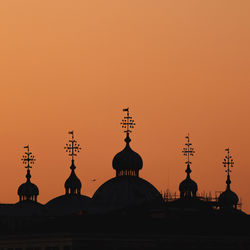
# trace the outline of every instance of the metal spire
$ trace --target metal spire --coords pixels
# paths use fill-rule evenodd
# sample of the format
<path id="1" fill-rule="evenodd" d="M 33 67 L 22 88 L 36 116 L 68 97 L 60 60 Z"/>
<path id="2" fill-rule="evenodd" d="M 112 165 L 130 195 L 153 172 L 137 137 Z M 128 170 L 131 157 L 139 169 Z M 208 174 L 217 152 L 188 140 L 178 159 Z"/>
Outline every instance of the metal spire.
<path id="1" fill-rule="evenodd" d="M 226 185 L 227 183 L 227 188 L 230 189 L 231 180 L 230 179 L 230 174 L 231 170 L 230 167 L 231 169 L 234 165 L 234 162 L 231 155 L 230 154 L 230 149 L 228 148 L 224 150 L 227 152 L 227 153 L 225 157 L 223 162 L 222 162 L 225 168 L 226 168 L 225 172 L 227 173 L 227 178 Z"/>
<path id="2" fill-rule="evenodd" d="M 184 144 L 188 147 L 184 147 L 182 153 L 185 155 L 183 156 L 187 156 L 187 161 L 184 163 L 187 164 L 187 168 L 186 171 L 188 175 L 188 177 L 191 172 L 190 165 L 191 164 L 193 163 L 190 160 L 190 156 L 193 156 L 195 152 L 194 150 L 195 149 L 191 147 L 192 145 L 192 143 L 190 143 L 190 139 L 189 134 L 185 137 L 187 139 L 187 143 Z"/>
<path id="3" fill-rule="evenodd" d="M 71 139 L 69 139 L 69 144 L 68 142 L 64 148 L 65 150 L 66 148 L 66 153 L 67 151 L 72 158 L 72 161 L 74 161 L 74 156 L 77 156 L 77 153 L 79 153 L 81 149 L 80 144 L 77 144 L 77 142 L 74 138 L 74 131 L 70 131 L 67 133 L 71 135 Z"/>
<path id="4" fill-rule="evenodd" d="M 28 170 L 33 167 L 30 165 L 33 165 L 36 160 L 34 156 L 34 154 L 33 156 L 31 151 L 30 153 L 29 146 L 30 145 L 24 146 L 25 150 L 26 148 L 27 150 L 23 156 L 21 160 L 22 160 L 23 164 L 27 166 L 24 167 L 27 168 Z"/>

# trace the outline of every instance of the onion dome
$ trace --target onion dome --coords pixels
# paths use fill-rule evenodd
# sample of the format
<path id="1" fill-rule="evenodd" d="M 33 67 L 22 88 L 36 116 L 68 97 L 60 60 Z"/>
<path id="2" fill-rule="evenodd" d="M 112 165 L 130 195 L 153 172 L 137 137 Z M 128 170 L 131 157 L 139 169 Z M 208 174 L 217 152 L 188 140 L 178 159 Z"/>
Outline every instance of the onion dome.
<path id="1" fill-rule="evenodd" d="M 75 172 L 75 168 L 76 168 L 74 164 L 74 160 L 72 160 L 72 164 L 70 168 L 71 169 L 71 173 L 67 180 L 66 179 L 64 187 L 65 185 L 66 194 L 80 194 L 81 190 L 81 183 L 80 179 L 76 176 Z"/>
<path id="2" fill-rule="evenodd" d="M 37 186 L 30 181 L 31 177 L 30 170 L 32 164 L 34 164 L 35 160 L 34 156 L 32 154 L 29 150 L 29 146 L 30 145 L 26 146 L 23 148 L 27 148 L 27 152 L 25 152 L 25 154 L 22 159 L 23 163 L 23 164 L 27 165 L 24 167 L 27 168 L 26 181 L 26 182 L 20 185 L 18 189 L 18 193 L 20 201 L 28 200 L 37 201 L 37 197 L 39 194 L 39 190 Z"/>
<path id="3" fill-rule="evenodd" d="M 197 189 L 198 191 L 198 186 L 196 182 L 191 179 L 190 174 L 192 171 L 190 167 L 191 162 L 190 161 L 190 156 L 193 156 L 195 152 L 194 149 L 195 148 L 190 147 L 191 145 L 189 135 L 185 138 L 187 138 L 187 143 L 184 145 L 188 146 L 183 149 L 183 154 L 188 157 L 187 158 L 186 165 L 187 163 L 187 168 L 185 171 L 187 174 L 186 179 L 181 182 L 179 186 L 180 196 L 182 198 L 192 198 L 196 197 Z"/>
<path id="4" fill-rule="evenodd" d="M 231 184 L 230 173 L 231 172 L 230 168 L 232 168 L 234 164 L 234 162 L 231 155 L 230 154 L 230 148 L 226 149 L 227 153 L 223 162 L 225 169 L 226 167 L 227 176 L 226 185 L 227 183 L 226 189 L 225 191 L 221 193 L 218 199 L 218 204 L 220 208 L 224 209 L 228 209 L 237 208 L 237 205 L 239 201 L 239 199 L 236 193 L 231 190 L 230 185 Z"/>
<path id="5" fill-rule="evenodd" d="M 128 113 L 127 114 L 122 121 L 122 126 L 125 130 L 126 136 L 125 140 L 126 146 L 122 151 L 115 155 L 112 163 L 113 167 L 116 171 L 116 177 L 109 180 L 100 186 L 94 194 L 92 199 L 93 201 L 95 212 L 100 213 L 119 211 L 125 211 L 136 208 L 141 207 L 145 209 L 152 206 L 155 208 L 161 207 L 163 200 L 161 194 L 154 186 L 147 181 L 139 177 L 139 170 L 142 169 L 143 163 L 141 156 L 132 150 L 130 146 L 131 138 L 130 140 L 129 134 L 133 131 L 129 130 L 134 127 L 135 123 L 129 113 L 129 108 L 122 110 Z"/>
<path id="6" fill-rule="evenodd" d="M 115 155 L 115 156 L 112 163 L 113 167 L 116 171 L 116 176 L 130 175 L 131 176 L 139 176 L 139 170 L 142 169 L 143 163 L 141 156 L 137 153 L 132 150 L 129 144 L 131 140 L 128 133 L 127 132 L 127 136 L 125 139 L 126 145 L 124 149 L 122 151 Z"/>
<path id="7" fill-rule="evenodd" d="M 69 134 L 73 137 L 70 139 L 68 144 L 66 144 L 65 148 L 71 158 L 71 165 L 70 167 L 71 171 L 70 175 L 65 182 L 64 186 L 65 188 L 65 194 L 54 198 L 47 203 L 46 207 L 51 215 L 59 216 L 76 214 L 81 213 L 89 212 L 91 204 L 91 199 L 87 196 L 81 194 L 81 189 L 82 185 L 80 180 L 77 176 L 75 172 L 76 168 L 74 158 L 81 149 L 80 145 L 76 143 L 78 142 L 74 138 L 74 132 L 70 130 Z"/>

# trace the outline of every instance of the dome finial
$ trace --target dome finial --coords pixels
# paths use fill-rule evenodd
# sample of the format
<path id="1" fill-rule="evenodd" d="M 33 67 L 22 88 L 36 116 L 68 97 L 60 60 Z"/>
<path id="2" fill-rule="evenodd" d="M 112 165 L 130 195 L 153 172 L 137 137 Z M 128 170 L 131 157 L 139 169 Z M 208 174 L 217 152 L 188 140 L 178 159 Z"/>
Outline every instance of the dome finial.
<path id="1" fill-rule="evenodd" d="M 182 153 L 185 155 L 183 156 L 187 156 L 187 160 L 186 160 L 185 164 L 187 164 L 187 169 L 184 171 L 187 173 L 187 177 L 190 177 L 190 173 L 193 171 L 190 169 L 190 165 L 193 163 L 190 161 L 190 156 L 193 156 L 195 152 L 194 150 L 195 149 L 189 146 L 192 146 L 192 143 L 190 143 L 190 139 L 189 132 L 188 134 L 185 138 L 187 139 L 187 143 L 185 145 L 188 147 L 184 147 Z"/>
<path id="2" fill-rule="evenodd" d="M 69 154 L 72 158 L 72 163 L 70 167 L 71 171 L 71 173 L 68 179 L 66 180 L 65 185 L 66 194 L 72 194 L 72 195 L 76 194 L 80 195 L 81 191 L 81 182 L 77 176 L 76 175 L 74 170 L 76 169 L 74 162 L 74 157 L 78 155 L 76 154 L 79 153 L 81 149 L 80 144 L 78 144 L 74 137 L 74 131 L 72 130 L 67 133 L 71 135 L 71 139 L 69 139 L 69 143 L 67 143 L 65 147 L 64 147 Z"/>
<path id="3" fill-rule="evenodd" d="M 32 166 L 36 160 L 34 156 L 30 150 L 30 149 L 29 145 L 23 147 L 26 149 L 27 149 L 21 160 L 27 169 L 26 179 L 27 179 L 26 183 L 22 184 L 18 189 L 18 194 L 20 198 L 20 201 L 26 200 L 30 200 L 37 201 L 37 196 L 39 193 L 37 186 L 30 181 L 31 177 L 30 170 L 32 167 Z"/>
<path id="4" fill-rule="evenodd" d="M 74 162 L 74 156 L 77 156 L 77 153 L 79 153 L 81 149 L 80 144 L 77 144 L 77 142 L 74 138 L 74 131 L 72 131 L 74 130 L 70 131 L 67 133 L 71 135 L 71 139 L 69 139 L 69 144 L 68 142 L 64 148 L 65 149 L 67 150 L 65 151 L 69 153 L 69 156 L 73 157 L 72 158 L 72 162 Z"/>
<path id="5" fill-rule="evenodd" d="M 227 186 L 227 189 L 230 190 L 230 183 L 231 185 L 230 174 L 231 170 L 230 167 L 231 169 L 234 165 L 234 162 L 231 155 L 230 154 L 230 148 L 228 148 L 224 150 L 228 153 L 227 154 L 225 157 L 223 162 L 222 162 L 225 168 L 226 168 L 225 172 L 227 173 L 227 178 L 226 182 Z"/>
<path id="6" fill-rule="evenodd" d="M 30 153 L 30 149 L 28 144 L 27 146 L 24 146 L 25 150 L 26 148 L 27 150 L 23 156 L 21 160 L 22 160 L 22 161 L 25 166 L 26 169 L 27 167 L 27 176 L 26 174 L 27 181 L 30 181 L 31 176 L 30 173 L 30 168 L 32 168 L 31 164 L 32 166 L 36 160 L 34 156 L 34 154 L 33 156 L 31 151 Z"/>
<path id="7" fill-rule="evenodd" d="M 133 131 L 130 129 L 133 129 L 135 125 L 134 120 L 133 121 L 132 116 L 130 116 L 129 112 L 129 108 L 125 108 L 127 109 L 123 109 L 123 112 L 127 112 L 125 116 L 124 115 L 124 119 L 122 119 L 121 126 L 122 124 L 122 128 L 125 128 L 124 133 L 126 133 L 126 136 L 125 141 L 128 145 L 129 144 L 131 140 L 129 136 L 129 134 Z"/>
<path id="8" fill-rule="evenodd" d="M 195 181 L 193 181 L 190 177 L 190 173 L 192 172 L 190 166 L 192 163 L 190 160 L 190 156 L 193 156 L 195 152 L 194 150 L 195 149 L 191 147 L 192 145 L 192 143 L 190 143 L 190 138 L 189 133 L 185 138 L 187 139 L 187 143 L 185 143 L 186 147 L 184 147 L 182 153 L 185 155 L 183 156 L 187 156 L 187 160 L 186 160 L 185 164 L 187 164 L 187 167 L 185 171 L 187 174 L 186 179 L 180 183 L 179 187 L 180 193 L 181 198 L 192 198 L 196 197 L 196 193 L 198 189 L 198 187 Z"/>

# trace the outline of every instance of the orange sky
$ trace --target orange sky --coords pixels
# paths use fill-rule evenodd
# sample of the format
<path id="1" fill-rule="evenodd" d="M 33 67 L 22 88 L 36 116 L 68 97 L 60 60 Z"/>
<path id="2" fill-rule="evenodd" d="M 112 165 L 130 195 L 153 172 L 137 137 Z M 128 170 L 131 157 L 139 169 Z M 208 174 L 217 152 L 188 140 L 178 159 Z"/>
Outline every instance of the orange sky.
<path id="1" fill-rule="evenodd" d="M 131 147 L 142 156 L 144 163 L 140 176 L 150 181 L 160 190 L 168 188 L 173 192 L 178 191 L 178 185 L 185 176 L 184 157 L 181 153 L 188 131 L 197 153 L 193 158 L 192 177 L 198 184 L 199 191 L 213 192 L 225 190 L 226 174 L 222 165 L 226 147 L 231 147 L 235 165 L 231 177 L 233 190 L 242 198 L 243 210 L 250 212 L 250 194 L 249 187 L 250 167 L 249 149 L 250 135 L 249 100 L 250 88 L 250 1 L 214 0 L 207 1 L 187 0 L 128 0 L 124 1 L 110 0 L 69 1 L 63 0 L 7 0 L 0 3 L 0 93 L 1 115 L 0 143 L 1 157 L 0 202 L 17 202 L 17 187 L 25 180 L 25 171 L 20 160 L 24 151 L 23 146 L 29 143 L 37 159 L 36 165 L 32 170 L 32 181 L 38 185 L 40 190 L 39 201 L 43 203 L 54 197 L 64 193 L 64 183 L 70 172 L 70 161 L 63 148 L 68 139 L 67 131 L 73 129 L 83 149 L 76 160 L 77 174 L 82 182 L 84 194 L 91 196 L 99 185 L 115 175 L 112 165 L 112 159 L 124 146 L 122 130 L 119 123 L 122 118 L 122 108 L 129 106 L 137 124 L 132 136 Z M 97 181 L 91 182 L 94 177 Z"/>

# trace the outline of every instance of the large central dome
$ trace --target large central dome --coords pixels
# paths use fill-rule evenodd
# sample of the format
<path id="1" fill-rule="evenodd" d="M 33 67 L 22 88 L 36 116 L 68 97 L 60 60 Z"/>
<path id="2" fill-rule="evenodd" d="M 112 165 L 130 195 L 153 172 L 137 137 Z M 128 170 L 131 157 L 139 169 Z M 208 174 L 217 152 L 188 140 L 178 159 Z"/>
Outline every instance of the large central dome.
<path id="1" fill-rule="evenodd" d="M 93 196 L 93 199 L 97 212 L 108 212 L 121 210 L 125 210 L 146 205 L 153 205 L 155 208 L 162 204 L 162 197 L 159 191 L 151 184 L 147 181 L 139 177 L 139 170 L 142 169 L 143 163 L 141 156 L 137 153 L 131 149 L 130 144 L 131 140 L 129 136 L 130 132 L 129 128 L 133 127 L 134 123 L 129 114 L 128 108 L 123 111 L 127 111 L 127 116 L 124 117 L 122 124 L 126 129 L 124 132 L 126 132 L 126 136 L 125 140 L 126 144 L 124 149 L 120 152 L 116 154 L 114 158 L 112 163 L 113 167 L 116 171 L 116 177 L 109 180 L 100 186 L 97 190 Z"/>

